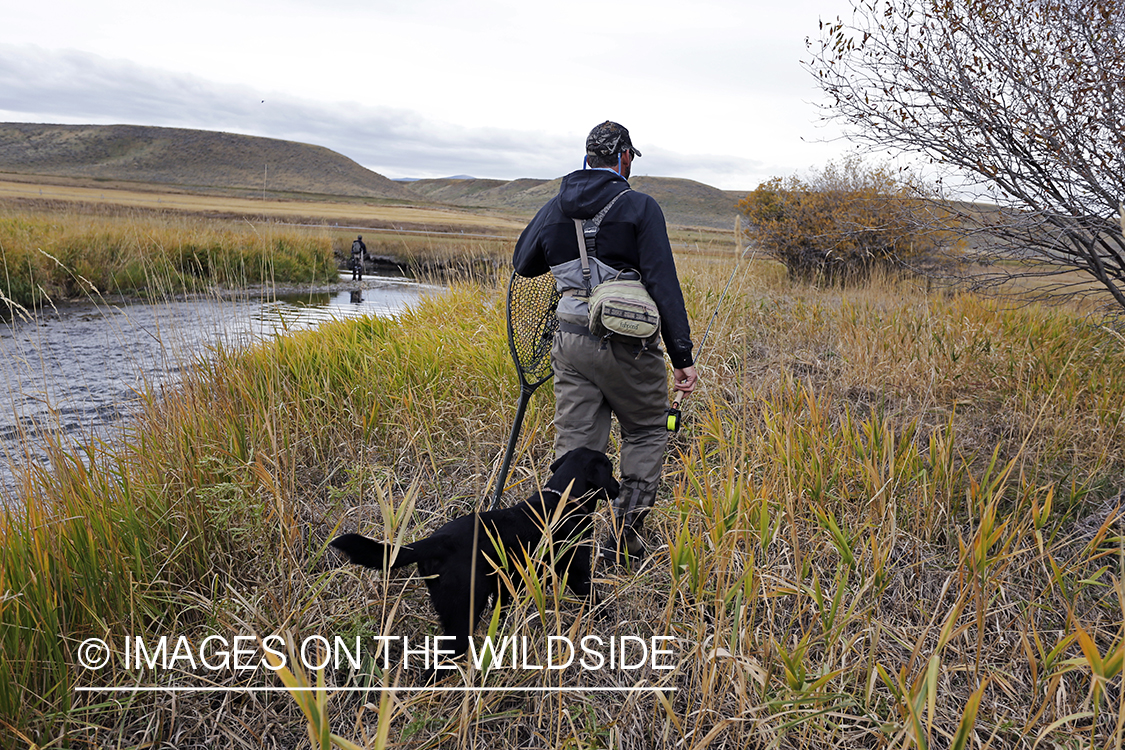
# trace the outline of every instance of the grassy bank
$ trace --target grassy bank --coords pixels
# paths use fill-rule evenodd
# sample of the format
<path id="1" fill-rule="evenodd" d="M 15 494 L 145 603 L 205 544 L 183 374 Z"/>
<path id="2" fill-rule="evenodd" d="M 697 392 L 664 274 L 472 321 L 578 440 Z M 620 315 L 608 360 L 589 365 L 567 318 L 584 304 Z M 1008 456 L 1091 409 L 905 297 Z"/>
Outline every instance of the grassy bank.
<path id="1" fill-rule="evenodd" d="M 123 213 L 25 212 L 6 210 L 0 213 L 0 292 L 8 302 L 28 309 L 55 300 L 117 294 L 157 296 L 202 290 L 213 286 L 238 287 L 256 283 L 323 282 L 337 277 L 331 239 L 324 230 L 280 229 L 272 225 L 229 222 L 149 212 Z"/>
<path id="2" fill-rule="evenodd" d="M 701 367 L 704 380 L 666 462 L 666 482 L 651 528 L 658 549 L 635 572 L 597 571 L 603 606 L 593 614 L 527 566 L 508 571 L 530 583 L 514 612 L 491 632 L 527 637 L 540 664 L 546 635 L 673 636 L 673 670 L 501 671 L 452 678 L 453 685 L 664 687 L 659 693 L 337 693 L 322 704 L 307 693 L 85 693 L 87 685 L 280 686 L 282 679 L 341 686 L 415 684 L 375 658 L 315 674 L 120 667 L 94 671 L 78 666 L 78 645 L 102 637 L 119 653 L 124 635 L 286 634 L 288 638 L 435 634 L 436 625 L 420 581 L 340 567 L 324 546 L 338 529 L 413 539 L 484 499 L 510 425 L 518 387 L 507 352 L 501 287 L 462 284 L 397 319 L 338 323 L 241 352 L 221 352 L 191 375 L 178 394 L 151 402 L 120 445 L 56 452 L 53 469 L 25 474 L 26 508 L 5 515 L 0 548 L 0 711 L 8 744 L 195 743 L 288 748 L 308 741 L 310 724 L 370 747 L 835 747 L 1116 747 L 1124 737 L 1121 674 L 1125 650 L 1125 569 L 1116 500 L 1125 467 L 1125 341 L 1075 310 L 1001 306 L 970 296 L 930 296 L 904 282 L 878 281 L 854 291 L 790 287 L 775 267 L 762 262 L 740 272 L 709 336 Z M 551 452 L 550 393 L 539 392 L 526 421 L 508 502 L 542 479 Z M 684 261 L 682 273 L 697 338 L 709 320 L 731 266 L 703 255 Z"/>

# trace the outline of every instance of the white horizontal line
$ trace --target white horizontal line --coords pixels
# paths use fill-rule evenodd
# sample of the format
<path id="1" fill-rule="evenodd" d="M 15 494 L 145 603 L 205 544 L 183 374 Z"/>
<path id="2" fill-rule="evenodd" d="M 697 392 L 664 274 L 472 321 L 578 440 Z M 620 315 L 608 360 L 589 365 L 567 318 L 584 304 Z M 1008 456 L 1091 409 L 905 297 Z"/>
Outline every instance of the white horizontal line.
<path id="1" fill-rule="evenodd" d="M 258 692 L 378 692 L 385 691 L 408 692 L 488 692 L 495 691 L 518 692 L 674 692 L 678 689 L 674 687 L 563 687 L 442 687 L 438 686 L 432 687 L 302 687 L 295 688 L 277 687 L 203 687 L 119 686 L 117 687 L 75 687 L 76 692 L 210 692 L 233 693 Z"/>

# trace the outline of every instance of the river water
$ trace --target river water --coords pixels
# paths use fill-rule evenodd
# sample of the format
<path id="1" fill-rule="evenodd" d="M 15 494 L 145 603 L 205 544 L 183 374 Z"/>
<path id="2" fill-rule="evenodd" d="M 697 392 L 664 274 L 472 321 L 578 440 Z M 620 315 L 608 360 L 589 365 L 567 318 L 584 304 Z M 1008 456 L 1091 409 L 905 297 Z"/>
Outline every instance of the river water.
<path id="1" fill-rule="evenodd" d="M 313 328 L 328 320 L 368 315 L 395 315 L 424 294 L 440 289 L 399 277 L 368 277 L 361 283 L 351 282 L 349 273 L 333 291 L 318 290 L 262 299 L 203 299 L 129 304 L 93 303 L 50 309 L 32 317 L 18 316 L 0 325 L 0 451 L 0 492 L 10 495 L 13 485 L 12 466 L 46 460 L 45 444 L 52 439 L 64 442 L 112 437 L 115 427 L 136 408 L 142 393 L 175 384 L 184 370 L 218 344 L 240 347 L 286 332 Z"/>

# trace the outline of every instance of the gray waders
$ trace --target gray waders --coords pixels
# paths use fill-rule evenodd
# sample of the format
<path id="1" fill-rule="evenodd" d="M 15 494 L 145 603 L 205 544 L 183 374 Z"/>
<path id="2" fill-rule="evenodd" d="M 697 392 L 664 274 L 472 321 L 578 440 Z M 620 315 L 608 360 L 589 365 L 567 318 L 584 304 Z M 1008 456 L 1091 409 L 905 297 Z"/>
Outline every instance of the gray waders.
<path id="1" fill-rule="evenodd" d="M 621 492 L 613 507 L 614 536 L 618 552 L 636 556 L 643 554 L 643 545 L 638 535 L 645 518 L 655 503 L 668 436 L 666 425 L 667 393 L 667 375 L 663 353 L 658 345 L 599 339 L 580 326 L 562 322 L 552 349 L 556 406 L 554 424 L 556 431 L 556 457 L 578 447 L 586 447 L 605 452 L 608 447 L 612 415 L 616 415 L 621 429 L 620 464 Z"/>

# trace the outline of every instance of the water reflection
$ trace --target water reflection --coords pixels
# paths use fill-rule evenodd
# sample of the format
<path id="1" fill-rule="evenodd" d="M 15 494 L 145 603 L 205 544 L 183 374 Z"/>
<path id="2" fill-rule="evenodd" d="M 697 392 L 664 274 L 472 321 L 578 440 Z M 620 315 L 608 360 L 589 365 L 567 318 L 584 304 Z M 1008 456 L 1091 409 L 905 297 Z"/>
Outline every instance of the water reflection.
<path id="1" fill-rule="evenodd" d="M 10 463 L 44 459 L 47 440 L 111 436 L 111 426 L 132 411 L 143 393 L 168 394 L 187 366 L 219 344 L 236 348 L 285 332 L 314 328 L 328 320 L 366 315 L 393 316 L 422 295 L 436 290 L 408 279 L 368 277 L 359 289 L 349 281 L 339 290 L 280 295 L 269 301 L 208 299 L 139 304 L 94 304 L 49 310 L 28 319 L 17 318 L 0 326 L 0 378 L 4 383 L 0 401 L 0 486 L 11 486 Z"/>
<path id="2" fill-rule="evenodd" d="M 330 292 L 319 291 L 300 294 L 289 294 L 277 295 L 274 301 L 262 305 L 253 316 L 253 320 L 264 325 L 266 330 L 273 328 L 291 330 L 316 326 L 330 319 L 360 315 L 390 316 L 398 313 L 424 293 L 437 289 L 409 279 L 392 277 L 367 277 L 360 287 L 348 281 L 345 285 L 349 288 Z"/>

